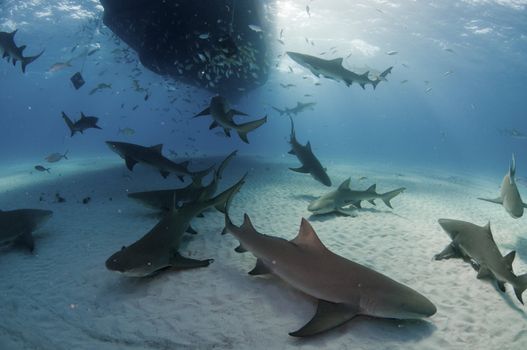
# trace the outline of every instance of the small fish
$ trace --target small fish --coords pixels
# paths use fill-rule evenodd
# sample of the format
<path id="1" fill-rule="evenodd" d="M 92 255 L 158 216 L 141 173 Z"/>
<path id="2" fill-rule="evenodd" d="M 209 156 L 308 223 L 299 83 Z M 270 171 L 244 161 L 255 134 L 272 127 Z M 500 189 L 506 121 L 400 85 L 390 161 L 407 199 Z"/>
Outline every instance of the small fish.
<path id="1" fill-rule="evenodd" d="M 104 89 L 110 89 L 112 88 L 111 84 L 101 83 L 99 84 L 89 92 L 89 95 L 92 95 L 97 92 Z"/>
<path id="2" fill-rule="evenodd" d="M 306 5 L 306 11 L 309 17 L 311 17 L 310 10 L 310 9 L 309 5 Z"/>
<path id="3" fill-rule="evenodd" d="M 256 32 L 263 32 L 262 28 L 260 26 L 252 24 L 249 24 L 248 27 L 252 30 Z"/>
<path id="4" fill-rule="evenodd" d="M 284 29 L 282 28 L 280 31 L 280 33 L 279 38 L 282 39 L 283 37 L 283 33 Z"/>
<path id="5" fill-rule="evenodd" d="M 69 60 L 65 62 L 58 62 L 52 65 L 47 71 L 49 73 L 54 73 L 69 67 L 72 67 L 71 62 L 71 60 Z"/>
<path id="6" fill-rule="evenodd" d="M 50 168 L 45 168 L 45 167 L 41 165 L 38 165 L 34 167 L 37 171 L 43 172 L 47 172 L 50 173 Z"/>
<path id="7" fill-rule="evenodd" d="M 432 89 L 432 87 L 428 87 L 425 91 L 425 93 L 429 93 Z"/>
<path id="8" fill-rule="evenodd" d="M 285 45 L 285 42 L 283 40 L 279 39 L 277 40 L 280 44 Z"/>
<path id="9" fill-rule="evenodd" d="M 56 201 L 58 203 L 62 203 L 66 202 L 66 199 L 63 197 L 57 192 L 55 195 Z"/>
<path id="10" fill-rule="evenodd" d="M 451 53 L 454 53 L 454 50 L 449 48 L 445 48 L 444 50 Z"/>
<path id="11" fill-rule="evenodd" d="M 44 158 L 46 159 L 45 160 L 50 163 L 54 163 L 59 161 L 64 158 L 65 159 L 67 160 L 68 159 L 67 155 L 68 151 L 67 151 L 63 154 L 57 153 L 53 153 Z"/>
<path id="12" fill-rule="evenodd" d="M 387 52 L 386 53 L 386 54 L 391 56 L 394 55 L 398 54 L 398 51 L 389 51 Z"/>
<path id="13" fill-rule="evenodd" d="M 447 76 L 453 73 L 453 71 L 451 70 L 449 70 L 447 71 L 442 75 L 446 77 Z"/>
<path id="14" fill-rule="evenodd" d="M 127 127 L 123 128 L 119 128 L 118 130 L 118 134 L 122 134 L 126 136 L 133 136 L 135 134 L 135 130 L 131 128 Z"/>
<path id="15" fill-rule="evenodd" d="M 404 84 L 408 82 L 408 80 L 406 79 L 403 80 L 399 83 Z"/>
<path id="16" fill-rule="evenodd" d="M 91 201 L 91 197 L 88 196 L 88 197 L 83 198 L 82 202 L 83 204 L 87 204 Z"/>
<path id="17" fill-rule="evenodd" d="M 210 36 L 210 34 L 208 33 L 203 33 L 198 36 L 200 38 L 198 39 L 202 39 L 204 40 L 209 38 Z"/>

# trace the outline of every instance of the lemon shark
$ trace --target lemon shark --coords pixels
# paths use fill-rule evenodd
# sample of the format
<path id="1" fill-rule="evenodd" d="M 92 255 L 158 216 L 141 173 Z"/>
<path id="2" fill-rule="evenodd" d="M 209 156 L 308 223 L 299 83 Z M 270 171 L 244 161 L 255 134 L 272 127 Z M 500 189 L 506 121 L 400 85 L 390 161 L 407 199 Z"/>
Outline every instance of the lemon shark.
<path id="1" fill-rule="evenodd" d="M 70 131 L 70 136 L 72 137 L 78 132 L 82 134 L 86 130 L 92 128 L 97 129 L 101 129 L 97 124 L 99 118 L 92 116 L 86 116 L 81 111 L 81 118 L 74 122 L 62 111 L 62 117 L 64 120 Z"/>
<path id="2" fill-rule="evenodd" d="M 500 192 L 500 196 L 494 199 L 478 198 L 478 199 L 502 205 L 512 218 L 520 218 L 523 214 L 526 204 L 522 202 L 522 200 L 516 184 L 515 177 L 516 168 L 515 163 L 515 158 L 512 154 L 512 160 L 509 168 L 509 172 L 504 176 L 501 187 Z"/>
<path id="3" fill-rule="evenodd" d="M 218 188 L 219 183 L 222 178 L 224 170 L 232 158 L 236 155 L 237 151 L 234 151 L 225 158 L 214 173 L 214 175 L 211 181 L 208 185 L 204 186 L 201 183 L 201 178 L 191 183 L 187 186 L 183 188 L 140 192 L 129 193 L 128 197 L 138 201 L 150 208 L 163 211 L 169 211 L 173 204 L 174 196 L 177 203 L 185 203 L 208 199 L 212 197 Z"/>
<path id="4" fill-rule="evenodd" d="M 439 260 L 453 258 L 462 258 L 470 263 L 478 272 L 477 279 L 489 277 L 495 280 L 500 290 L 505 293 L 505 283 L 511 284 L 519 301 L 523 304 L 522 294 L 527 287 L 527 273 L 517 277 L 513 272 L 512 265 L 516 252 L 512 251 L 505 256 L 502 255 L 494 240 L 490 227 L 490 223 L 484 226 L 480 226 L 464 221 L 448 219 L 439 219 L 438 223 L 449 236 L 453 240 L 443 251 L 435 256 L 435 260 Z"/>
<path id="5" fill-rule="evenodd" d="M 260 233 L 254 228 L 248 215 L 245 214 L 243 224 L 239 227 L 233 224 L 226 209 L 225 222 L 226 230 L 235 236 L 244 248 L 257 257 L 256 267 L 248 273 L 254 275 L 273 274 L 304 293 L 318 299 L 318 307 L 312 319 L 300 329 L 288 334 L 295 337 L 305 337 L 315 335 L 334 328 L 359 315 L 366 315 L 383 318 L 408 319 L 419 319 L 434 315 L 437 309 L 432 302 L 416 291 L 374 270 L 347 259 L 332 252 L 324 246 L 311 225 L 306 219 L 302 218 L 299 231 L 296 237 L 290 241 L 285 239 Z"/>
<path id="6" fill-rule="evenodd" d="M 34 249 L 34 241 L 32 233 L 36 230 L 52 217 L 53 212 L 48 210 L 32 209 L 16 209 L 18 210 L 4 211 L 0 210 L 0 244 L 4 244 L 13 243 L 22 245 L 28 248 L 32 252 Z"/>
<path id="7" fill-rule="evenodd" d="M 326 78 L 340 82 L 344 82 L 347 86 L 351 86 L 354 83 L 359 84 L 364 90 L 366 85 L 371 84 L 375 90 L 379 82 L 386 81 L 386 76 L 391 73 L 392 67 L 390 67 L 383 71 L 377 78 L 373 80 L 369 78 L 369 71 L 362 74 L 355 73 L 343 67 L 343 58 L 339 58 L 328 60 L 305 54 L 294 52 L 286 52 L 289 57 L 297 63 L 311 71 L 311 73 L 318 77 L 322 76 Z"/>
<path id="8" fill-rule="evenodd" d="M 326 170 L 321 164 L 317 157 L 313 154 L 309 140 L 306 145 L 302 145 L 297 141 L 294 126 L 293 120 L 290 116 L 291 124 L 291 132 L 290 139 L 291 149 L 288 153 L 296 156 L 300 162 L 301 162 L 302 166 L 297 168 L 289 168 L 290 170 L 301 173 L 309 173 L 314 179 L 327 186 L 331 186 L 331 181 L 329 177 L 326 172 Z"/>
<path id="9" fill-rule="evenodd" d="M 352 190 L 350 187 L 350 178 L 347 178 L 337 189 L 326 194 L 316 199 L 309 204 L 308 209 L 314 215 L 325 214 L 335 212 L 350 216 L 356 216 L 356 209 L 361 207 L 361 202 L 366 200 L 375 206 L 375 199 L 381 199 L 388 207 L 394 209 L 389 201 L 406 189 L 403 187 L 382 194 L 376 193 L 376 184 L 370 186 L 367 190 L 363 191 Z"/>
<path id="10" fill-rule="evenodd" d="M 141 163 L 157 169 L 164 178 L 167 178 L 170 173 L 174 173 L 182 181 L 184 181 L 184 176 L 187 175 L 192 177 L 194 181 L 198 181 L 209 173 L 213 167 L 211 167 L 202 171 L 194 172 L 189 171 L 188 168 L 189 162 L 175 163 L 162 155 L 163 144 L 160 144 L 149 147 L 129 143 L 112 141 L 106 141 L 106 143 L 110 149 L 120 155 L 125 161 L 127 167 L 131 172 L 137 163 Z"/>
<path id="11" fill-rule="evenodd" d="M 14 41 L 14 37 L 17 32 L 17 29 L 12 32 L 0 32 L 0 54 L 2 58 L 6 58 L 8 62 L 11 61 L 15 65 L 17 61 L 20 61 L 21 63 L 22 72 L 25 73 L 27 65 L 31 63 L 37 59 L 42 55 L 44 51 L 40 52 L 38 55 L 27 57 L 23 57 L 23 52 L 26 47 L 25 45 L 17 47 Z"/>
<path id="12" fill-rule="evenodd" d="M 235 115 L 248 116 L 244 113 L 229 107 L 228 103 L 224 97 L 218 95 L 211 98 L 210 106 L 205 109 L 193 117 L 194 118 L 201 116 L 212 115 L 213 121 L 208 129 L 210 130 L 217 127 L 222 127 L 226 136 L 231 138 L 230 130 L 232 129 L 236 131 L 243 142 L 249 143 L 247 136 L 248 133 L 256 129 L 267 122 L 267 116 L 260 119 L 245 123 L 237 124 L 233 119 Z"/>
<path id="13" fill-rule="evenodd" d="M 227 200 L 236 194 L 245 182 L 245 175 L 236 184 L 211 199 L 184 204 L 178 207 L 174 204 L 170 211 L 145 235 L 137 241 L 129 246 L 123 247 L 107 259 L 106 264 L 107 269 L 118 272 L 130 277 L 146 277 L 168 268 L 183 269 L 206 267 L 214 260 L 210 259 L 199 260 L 182 257 L 178 251 L 182 237 L 187 230 L 191 221 L 194 217 L 208 208 L 214 206 L 224 211 Z"/>

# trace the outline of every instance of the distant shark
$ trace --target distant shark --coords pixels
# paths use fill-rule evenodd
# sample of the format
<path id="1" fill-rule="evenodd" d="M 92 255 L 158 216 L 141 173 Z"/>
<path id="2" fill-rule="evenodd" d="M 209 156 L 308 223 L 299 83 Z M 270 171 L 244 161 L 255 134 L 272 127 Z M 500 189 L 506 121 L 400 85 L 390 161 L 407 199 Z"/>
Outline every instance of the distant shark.
<path id="1" fill-rule="evenodd" d="M 158 170 L 163 177 L 163 178 L 167 178 L 170 173 L 175 173 L 180 180 L 184 181 L 183 176 L 187 175 L 192 177 L 194 181 L 201 181 L 201 178 L 207 175 L 212 169 L 212 167 L 198 172 L 192 172 L 188 170 L 188 161 L 180 163 L 175 163 L 162 155 L 162 144 L 160 144 L 148 147 L 124 142 L 106 141 L 106 143 L 110 149 L 120 155 L 125 160 L 127 168 L 132 172 L 134 167 L 137 163 L 140 163 L 150 166 Z"/>
<path id="2" fill-rule="evenodd" d="M 215 96 L 211 99 L 210 106 L 193 117 L 194 118 L 201 116 L 212 115 L 213 121 L 208 129 L 212 129 L 218 127 L 222 127 L 226 136 L 230 138 L 230 130 L 232 129 L 236 131 L 243 142 L 249 143 L 247 136 L 248 133 L 256 129 L 267 122 L 267 116 L 257 120 L 241 124 L 235 124 L 233 117 L 236 115 L 248 116 L 244 113 L 230 108 L 225 98 L 221 96 Z"/>
<path id="3" fill-rule="evenodd" d="M 246 213 L 241 227 L 235 226 L 229 217 L 227 204 L 225 220 L 226 231 L 234 235 L 243 247 L 257 257 L 256 267 L 248 273 L 252 275 L 261 275 L 271 273 L 279 277 L 290 285 L 306 294 L 318 299 L 318 305 L 316 313 L 308 323 L 298 330 L 288 334 L 295 337 L 303 337 L 312 336 L 337 327 L 359 315 L 366 315 L 384 318 L 407 319 L 418 319 L 431 316 L 436 313 L 436 308 L 432 302 L 418 292 L 371 269 L 349 260 L 332 252 L 325 247 L 308 221 L 302 217 L 299 234 L 291 241 L 257 232 Z"/>
<path id="4" fill-rule="evenodd" d="M 44 50 L 37 55 L 28 57 L 23 57 L 23 52 L 26 47 L 25 45 L 17 47 L 14 41 L 14 37 L 17 32 L 17 29 L 12 32 L 0 32 L 0 54 L 2 58 L 6 58 L 9 63 L 10 59 L 14 66 L 18 60 L 21 64 L 22 72 L 25 73 L 27 65 L 31 63 L 37 59 L 43 54 Z"/>
<path id="5" fill-rule="evenodd" d="M 92 116 L 85 116 L 81 111 L 81 118 L 74 122 L 62 111 L 62 116 L 71 133 L 70 136 L 72 137 L 78 132 L 82 134 L 86 130 L 92 128 L 97 129 L 101 129 L 97 124 L 99 118 Z"/>
<path id="6" fill-rule="evenodd" d="M 284 114 L 288 116 L 296 115 L 300 113 L 301 113 L 307 109 L 311 109 L 317 104 L 314 102 L 306 102 L 308 103 L 297 102 L 297 106 L 290 108 L 286 107 L 282 110 L 276 107 L 271 107 L 274 109 L 282 116 Z"/>
<path id="7" fill-rule="evenodd" d="M 500 252 L 494 240 L 489 223 L 485 226 L 478 226 L 471 223 L 457 220 L 445 219 L 439 219 L 438 223 L 453 241 L 440 253 L 434 256 L 438 260 L 453 258 L 462 258 L 467 261 L 471 262 L 473 266 L 478 272 L 477 279 L 489 277 L 495 280 L 500 290 L 505 291 L 505 282 L 510 283 L 513 287 L 517 298 L 523 305 L 522 294 L 527 287 L 527 274 L 516 276 L 512 269 L 512 265 L 515 255 L 515 251 L 511 252 L 504 257 Z"/>
<path id="8" fill-rule="evenodd" d="M 514 154 L 508 172 L 503 179 L 500 191 L 500 196 L 494 199 L 478 198 L 478 199 L 502 205 L 512 218 L 518 218 L 522 217 L 525 208 L 527 207 L 525 203 L 523 203 L 515 181 L 515 173 L 516 171 Z"/>
<path id="9" fill-rule="evenodd" d="M 406 189 L 403 187 L 381 194 L 377 193 L 375 184 L 371 186 L 365 191 L 356 191 L 350 189 L 350 177 L 338 187 L 338 189 L 328 193 L 313 201 L 309 205 L 307 209 L 315 215 L 337 212 L 345 215 L 356 216 L 356 209 L 361 207 L 361 202 L 365 200 L 375 205 L 374 199 L 381 199 L 389 207 L 393 209 L 389 201 Z"/>
<path id="10" fill-rule="evenodd" d="M 184 204 L 179 207 L 173 206 L 163 219 L 143 237 L 129 246 L 122 248 L 107 259 L 106 266 L 109 270 L 118 272 L 130 277 L 146 277 L 167 268 L 184 269 L 206 267 L 211 263 L 213 259 L 198 260 L 186 258 L 180 255 L 179 248 L 182 236 L 187 232 L 191 220 L 206 209 L 213 206 L 226 206 L 227 200 L 236 194 L 245 182 L 245 176 L 233 186 L 211 199 Z"/>
<path id="11" fill-rule="evenodd" d="M 200 179 L 194 182 L 183 188 L 175 189 L 140 192 L 129 193 L 128 197 L 139 201 L 147 206 L 157 210 L 165 211 L 169 211 L 173 205 L 174 195 L 177 203 L 186 203 L 209 199 L 213 196 L 217 189 L 225 168 L 230 160 L 235 156 L 237 151 L 234 151 L 225 158 L 215 172 L 212 181 L 206 186 L 202 186 Z"/>
<path id="12" fill-rule="evenodd" d="M 22 245 L 28 248 L 32 252 L 34 249 L 34 241 L 32 233 L 50 219 L 53 213 L 52 211 L 35 209 L 17 209 L 19 210 L 5 211 L 0 211 L 0 244 L 13 243 Z"/>
<path id="13" fill-rule="evenodd" d="M 288 153 L 296 156 L 300 162 L 301 162 L 302 166 L 298 168 L 289 168 L 290 170 L 301 173 L 309 173 L 314 179 L 327 186 L 331 186 L 331 181 L 329 177 L 326 172 L 326 169 L 322 167 L 320 162 L 312 152 L 309 140 L 305 146 L 303 146 L 297 141 L 292 118 L 290 116 L 291 124 L 291 129 L 290 142 L 292 149 Z"/>
<path id="14" fill-rule="evenodd" d="M 343 58 L 338 58 L 330 60 L 327 60 L 305 54 L 293 52 L 287 52 L 288 56 L 296 62 L 311 71 L 311 73 L 318 77 L 322 76 L 339 82 L 344 82 L 347 86 L 351 86 L 354 83 L 359 84 L 364 90 L 366 85 L 371 84 L 375 90 L 379 82 L 386 80 L 386 76 L 391 73 L 393 67 L 389 67 L 378 76 L 374 81 L 369 78 L 369 71 L 359 75 L 343 67 Z"/>

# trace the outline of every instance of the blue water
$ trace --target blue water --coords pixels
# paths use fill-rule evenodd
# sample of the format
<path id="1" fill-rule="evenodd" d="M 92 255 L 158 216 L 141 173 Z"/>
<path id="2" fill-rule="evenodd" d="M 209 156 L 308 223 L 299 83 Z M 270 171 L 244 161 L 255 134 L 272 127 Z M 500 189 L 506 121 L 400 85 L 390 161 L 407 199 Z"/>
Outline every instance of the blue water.
<path id="1" fill-rule="evenodd" d="M 235 137 L 227 139 L 208 130 L 209 120 L 191 120 L 191 116 L 205 108 L 212 93 L 197 89 L 181 94 L 183 84 L 169 83 L 179 89 L 169 92 L 163 78 L 144 69 L 131 52 L 132 63 L 116 63 L 114 50 L 126 48 L 104 25 L 93 31 L 89 21 L 96 21 L 102 16 L 102 7 L 95 1 L 3 1 L 0 10 L 1 31 L 19 30 L 15 39 L 18 45 L 27 44 L 26 55 L 35 54 L 45 48 L 44 55 L 29 66 L 26 74 L 6 62 L 0 64 L 2 118 L 0 142 L 0 157 L 4 162 L 37 161 L 52 152 L 69 151 L 71 156 L 111 155 L 102 141 L 116 139 L 143 144 L 162 144 L 183 156 L 187 153 L 192 156 L 224 153 L 237 148 L 243 153 L 279 157 L 288 151 L 289 121 L 272 110 L 270 106 L 294 106 L 297 101 L 316 101 L 317 106 L 295 118 L 300 142 L 309 140 L 319 157 L 355 161 L 370 160 L 397 164 L 452 167 L 482 171 L 506 168 L 511 153 L 516 153 L 520 170 L 527 160 L 525 141 L 501 134 L 498 129 L 515 129 L 526 132 L 525 112 L 527 105 L 527 14 L 524 1 L 440 1 L 387 3 L 344 1 L 311 4 L 312 17 L 298 16 L 285 19 L 278 16 L 284 3 L 297 8 L 296 14 L 303 14 L 305 1 L 275 3 L 269 16 L 274 26 L 284 29 L 285 47 L 270 39 L 277 54 L 292 50 L 315 55 L 336 45 L 341 55 L 353 54 L 346 62 L 349 66 L 366 64 L 379 70 L 394 65 L 393 73 L 373 91 L 370 85 L 365 91 L 356 86 L 350 87 L 321 78 L 322 86 L 314 86 L 312 80 L 300 77 L 311 74 L 286 57 L 280 63 L 294 68 L 297 75 L 281 70 L 272 72 L 266 85 L 247 94 L 233 105 L 250 114 L 253 119 L 269 113 L 269 121 L 264 127 L 250 134 L 250 145 L 243 144 Z M 70 138 L 60 115 L 62 111 L 77 119 L 81 112 L 99 117 L 102 131 L 90 130 L 85 134 Z M 100 50 L 85 59 L 74 59 L 72 67 L 50 74 L 46 72 L 53 63 L 66 61 L 90 45 L 100 45 Z M 141 68 L 140 85 L 150 87 L 151 97 L 144 102 L 144 94 L 132 91 L 131 69 Z M 77 92 L 72 88 L 69 77 L 81 68 L 87 84 Z M 356 38 L 378 48 L 367 56 L 349 44 Z M 89 91 L 100 83 L 112 83 L 112 88 L 89 95 Z M 303 35 L 316 29 L 315 47 L 305 43 Z M 130 137 L 118 135 L 117 129 L 131 126 L 137 133 Z M 343 20 L 355 31 L 343 32 L 338 20 Z M 295 83 L 296 87 L 284 90 L 278 83 Z M 177 102 L 169 103 L 173 96 L 181 96 Z M 396 55 L 386 55 L 389 50 L 398 51 Z M 74 53 L 69 52 L 76 45 L 80 45 Z M 190 103 L 180 100 L 189 97 Z"/>

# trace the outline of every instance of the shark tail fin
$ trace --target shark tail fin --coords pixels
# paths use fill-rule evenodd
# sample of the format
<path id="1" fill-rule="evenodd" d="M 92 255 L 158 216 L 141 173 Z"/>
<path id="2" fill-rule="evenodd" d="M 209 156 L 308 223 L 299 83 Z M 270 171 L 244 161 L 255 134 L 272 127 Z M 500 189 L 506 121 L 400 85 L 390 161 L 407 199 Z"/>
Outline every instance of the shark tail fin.
<path id="1" fill-rule="evenodd" d="M 21 62 L 22 72 L 25 73 L 26 67 L 26 66 L 34 61 L 40 57 L 44 52 L 44 50 L 37 55 L 28 57 L 24 57 Z"/>
<path id="2" fill-rule="evenodd" d="M 371 83 L 373 87 L 374 91 L 375 90 L 377 85 L 378 85 L 381 80 L 382 79 L 375 79 L 377 80 L 372 80 Z"/>
<path id="3" fill-rule="evenodd" d="M 243 177 L 234 185 L 230 188 L 220 194 L 212 199 L 210 201 L 214 201 L 219 198 L 219 202 L 216 206 L 217 209 L 219 205 L 223 204 L 223 212 L 225 216 L 225 227 L 222 232 L 222 235 L 226 234 L 227 232 L 239 229 L 238 227 L 233 224 L 230 218 L 229 213 L 230 206 L 233 199 L 236 194 L 244 184 L 247 173 L 245 173 Z"/>
<path id="4" fill-rule="evenodd" d="M 62 116 L 66 123 L 66 124 L 70 130 L 72 137 L 75 133 L 74 126 L 74 124 L 70 118 L 63 112 L 62 111 Z"/>
<path id="5" fill-rule="evenodd" d="M 516 296 L 521 303 L 524 304 L 522 297 L 522 293 L 527 289 L 527 274 L 523 274 L 523 275 L 517 277 L 517 282 L 514 287 L 514 289 Z"/>
<path id="6" fill-rule="evenodd" d="M 263 118 L 249 122 L 238 125 L 237 130 L 239 136 L 245 143 L 249 143 L 247 136 L 248 133 L 256 129 L 267 122 L 267 116 L 264 116 Z"/>
<path id="7" fill-rule="evenodd" d="M 387 206 L 392 209 L 393 209 L 392 204 L 391 206 L 390 200 L 394 198 L 396 196 L 404 191 L 406 189 L 403 187 L 389 192 L 387 192 L 381 195 L 381 198 L 385 204 Z"/>

